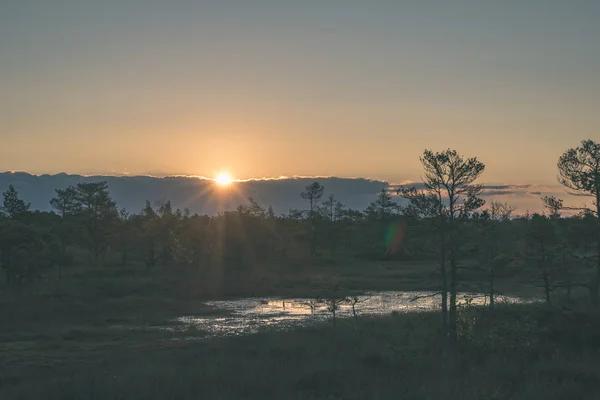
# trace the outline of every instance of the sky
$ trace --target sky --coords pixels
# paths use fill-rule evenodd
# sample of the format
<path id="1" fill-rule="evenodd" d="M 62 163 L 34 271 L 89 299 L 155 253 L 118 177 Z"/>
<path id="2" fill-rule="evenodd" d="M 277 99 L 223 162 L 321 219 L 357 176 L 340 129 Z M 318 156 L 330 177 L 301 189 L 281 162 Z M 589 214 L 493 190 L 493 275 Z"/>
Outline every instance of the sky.
<path id="1" fill-rule="evenodd" d="M 223 170 L 240 179 L 286 176 L 315 176 L 366 177 L 395 183 L 421 179 L 419 156 L 426 147 L 436 151 L 452 147 L 467 156 L 476 156 L 488 166 L 482 180 L 487 184 L 556 185 L 556 162 L 561 153 L 586 138 L 600 140 L 600 1 L 373 0 L 231 1 L 174 0 L 170 1 L 1 0 L 0 5 L 0 171 L 24 171 L 36 174 L 50 173 L 214 176 Z"/>

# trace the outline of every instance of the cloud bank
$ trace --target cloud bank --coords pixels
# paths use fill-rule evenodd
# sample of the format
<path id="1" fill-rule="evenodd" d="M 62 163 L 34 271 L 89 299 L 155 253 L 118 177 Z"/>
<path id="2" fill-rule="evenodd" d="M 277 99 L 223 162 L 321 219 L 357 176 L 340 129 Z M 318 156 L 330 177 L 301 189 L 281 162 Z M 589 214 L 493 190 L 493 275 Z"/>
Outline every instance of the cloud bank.
<path id="1" fill-rule="evenodd" d="M 34 175 L 22 172 L 0 172 L 0 191 L 4 191 L 11 184 L 18 190 L 22 198 L 31 203 L 33 209 L 47 211 L 51 210 L 49 202 L 55 194 L 55 189 L 60 189 L 83 182 L 107 181 L 112 196 L 120 208 L 136 213 L 142 209 L 147 199 L 153 204 L 161 201 L 170 200 L 175 208 L 187 208 L 193 213 L 214 215 L 220 212 L 234 209 L 240 204 L 245 203 L 248 197 L 252 197 L 265 207 L 272 206 L 276 214 L 282 214 L 293 208 L 306 208 L 306 201 L 299 196 L 305 187 L 315 181 L 325 186 L 325 197 L 332 194 L 349 207 L 362 210 L 376 198 L 378 192 L 384 189 L 394 191 L 399 185 L 379 180 L 360 178 L 318 177 L 291 177 L 265 178 L 237 181 L 228 187 L 217 186 L 213 180 L 202 177 L 176 176 L 163 177 L 141 176 L 92 176 L 72 175 L 64 173 L 53 175 Z M 517 206 L 518 212 L 543 210 L 540 197 L 547 195 L 566 197 L 561 188 L 535 185 L 506 185 L 485 185 L 484 198 L 488 201 L 496 199 Z M 423 187 L 421 182 L 403 183 L 407 186 Z M 401 203 L 401 199 L 395 198 Z"/>

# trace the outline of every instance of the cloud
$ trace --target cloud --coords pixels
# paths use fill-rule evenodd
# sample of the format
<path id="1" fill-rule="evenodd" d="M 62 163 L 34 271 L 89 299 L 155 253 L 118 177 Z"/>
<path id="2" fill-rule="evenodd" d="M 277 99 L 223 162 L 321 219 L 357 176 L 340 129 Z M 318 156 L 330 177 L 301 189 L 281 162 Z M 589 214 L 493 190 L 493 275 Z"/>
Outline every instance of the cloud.
<path id="1" fill-rule="evenodd" d="M 213 215 L 219 212 L 230 210 L 247 201 L 247 197 L 252 197 L 265 207 L 272 206 L 276 214 L 282 214 L 293 208 L 306 208 L 306 201 L 299 196 L 306 186 L 316 181 L 325 186 L 325 197 L 333 194 L 342 202 L 351 208 L 363 210 L 376 198 L 381 189 L 387 189 L 393 194 L 402 185 L 381 180 L 351 177 L 347 178 L 328 176 L 308 177 L 304 176 L 280 177 L 271 178 L 267 177 L 236 181 L 227 189 L 216 186 L 213 179 L 201 176 L 133 176 L 129 175 L 111 176 L 94 176 L 72 175 L 64 173 L 53 175 L 33 175 L 22 172 L 0 172 L 0 191 L 4 191 L 10 183 L 18 190 L 22 198 L 31 203 L 34 209 L 50 210 L 49 200 L 55 196 L 55 189 L 60 189 L 83 182 L 107 181 L 112 196 L 120 208 L 125 208 L 131 212 L 139 212 L 148 199 L 152 204 L 161 201 L 170 200 L 175 208 L 189 208 L 192 213 Z M 565 196 L 560 188 L 535 185 L 531 184 L 521 185 L 484 185 L 484 196 L 486 200 L 505 199 L 520 209 L 527 209 L 533 211 L 542 210 L 542 204 L 538 197 L 545 195 Z M 404 181 L 404 186 L 422 189 L 424 183 Z M 393 196 L 402 204 L 406 201 Z"/>
<path id="2" fill-rule="evenodd" d="M 505 185 L 484 185 L 484 189 L 487 190 L 508 190 L 523 189 L 527 189 L 532 187 L 533 185 L 529 184 L 513 185 L 507 184 Z"/>
<path id="3" fill-rule="evenodd" d="M 276 213 L 285 213 L 291 208 L 304 208 L 307 202 L 299 196 L 305 187 L 316 181 L 325 186 L 325 197 L 332 194 L 349 207 L 363 209 L 372 201 L 380 190 L 389 186 L 389 182 L 362 178 L 312 177 L 287 177 L 252 179 L 234 182 L 230 188 L 222 188 L 215 185 L 214 180 L 205 177 L 177 176 L 158 177 L 152 176 L 94 176 L 72 175 L 63 173 L 55 175 L 34 175 L 18 172 L 0 173 L 0 191 L 4 191 L 11 184 L 18 190 L 22 198 L 31 203 L 34 209 L 50 211 L 49 200 L 55 196 L 55 189 L 60 189 L 83 182 L 107 181 L 110 192 L 120 208 L 125 208 L 132 212 L 140 212 L 147 200 L 153 203 L 160 201 L 170 200 L 175 208 L 189 208 L 192 213 L 207 214 L 212 215 L 222 211 L 234 209 L 238 205 L 246 202 L 248 197 L 252 197 L 266 207 L 273 206 Z"/>
<path id="4" fill-rule="evenodd" d="M 512 190 L 486 190 L 482 193 L 482 197 L 507 196 L 513 196 L 517 193 L 516 192 Z"/>

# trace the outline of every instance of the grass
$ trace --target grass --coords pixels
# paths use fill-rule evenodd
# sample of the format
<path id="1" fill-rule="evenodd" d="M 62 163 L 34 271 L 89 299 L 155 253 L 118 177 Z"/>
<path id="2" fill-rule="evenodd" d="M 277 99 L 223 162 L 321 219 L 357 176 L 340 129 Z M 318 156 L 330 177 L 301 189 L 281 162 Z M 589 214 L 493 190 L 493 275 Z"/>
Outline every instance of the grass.
<path id="1" fill-rule="evenodd" d="M 243 337 L 179 342 L 160 334 L 107 343 L 106 337 L 89 332 L 78 332 L 76 344 L 33 349 L 19 346 L 3 350 L 10 360 L 4 359 L 0 395 L 2 399 L 22 398 L 33 399 L 177 399 L 200 398 L 239 399 L 396 399 L 426 399 L 443 397 L 450 399 L 590 399 L 600 392 L 600 326 L 597 316 L 559 314 L 530 306 L 507 306 L 499 308 L 493 317 L 476 310 L 463 311 L 474 316 L 472 325 L 462 324 L 463 336 L 454 352 L 444 347 L 436 329 L 438 316 L 430 313 L 399 315 L 381 318 L 361 318 L 357 324 L 351 320 L 341 321 L 337 328 L 325 325 L 288 332 L 265 332 Z M 578 331 L 577 346 L 570 335 Z"/>
<path id="2" fill-rule="evenodd" d="M 206 305 L 204 300 L 249 296 L 315 297 L 335 281 L 347 292 L 367 290 L 426 290 L 432 288 L 425 278 L 435 266 L 428 263 L 360 262 L 352 259 L 303 265 L 272 265 L 244 271 L 193 271 L 177 268 L 148 270 L 136 267 L 124 268 L 109 266 L 72 269 L 62 281 L 50 280 L 17 292 L 2 289 L 0 296 L 0 399 L 186 399 L 190 398 L 247 399 L 426 399 L 593 399 L 600 390 L 600 319 L 598 315 L 560 312 L 533 305 L 500 305 L 493 315 L 475 308 L 461 309 L 459 345 L 451 351 L 442 345 L 437 313 L 407 314 L 339 321 L 337 328 L 326 324 L 283 332 L 265 330 L 250 336 L 204 339 L 205 333 L 194 329 L 168 330 L 174 317 L 182 315 L 213 315 L 223 313 Z M 498 283 L 518 293 L 535 294 L 522 282 L 507 280 Z"/>

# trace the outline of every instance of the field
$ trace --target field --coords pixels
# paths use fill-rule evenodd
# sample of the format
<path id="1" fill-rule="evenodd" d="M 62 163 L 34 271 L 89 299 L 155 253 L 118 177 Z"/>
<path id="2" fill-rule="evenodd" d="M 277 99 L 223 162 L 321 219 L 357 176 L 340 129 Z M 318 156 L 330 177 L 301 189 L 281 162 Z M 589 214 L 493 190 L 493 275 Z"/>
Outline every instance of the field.
<path id="1" fill-rule="evenodd" d="M 508 305 L 498 308 L 493 315 L 474 307 L 461 310 L 461 337 L 458 349 L 450 350 L 441 344 L 438 313 L 405 314 L 344 320 L 335 327 L 328 323 L 287 332 L 268 331 L 241 337 L 202 339 L 203 333 L 192 329 L 170 331 L 159 328 L 173 325 L 172 319 L 181 315 L 204 315 L 221 312 L 203 304 L 206 299 L 252 296 L 318 296 L 334 280 L 348 293 L 364 290 L 404 290 L 431 289 L 432 282 L 427 278 L 434 265 L 423 263 L 339 261 L 320 261 L 301 269 L 293 265 L 263 267 L 263 271 L 239 273 L 238 278 L 216 272 L 193 273 L 185 269 L 95 267 L 71 269 L 61 281 L 54 279 L 15 291 L 2 291 L 0 340 L 0 399 L 181 399 L 185 398 L 264 399 L 335 399 L 388 398 L 535 399 L 591 398 L 600 388 L 600 325 L 596 315 L 550 310 L 538 305 Z M 518 294 L 536 294 L 525 283 L 503 282 Z"/>

